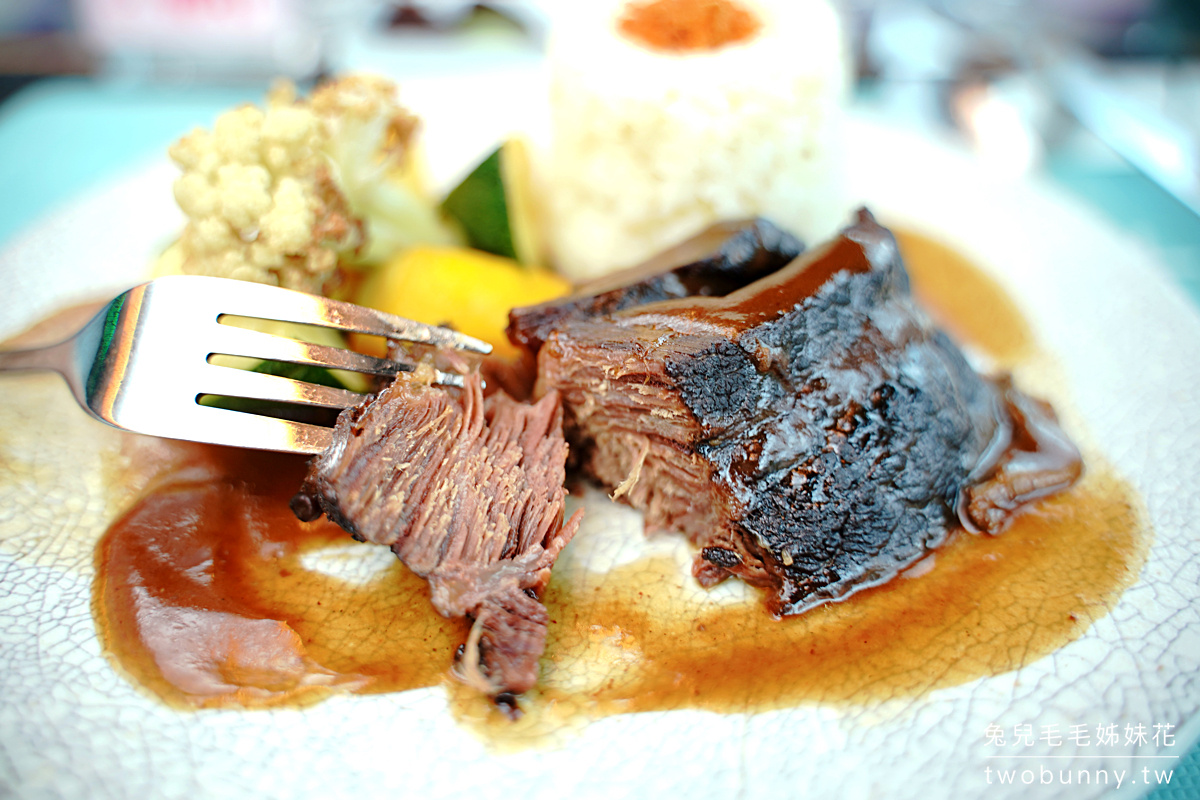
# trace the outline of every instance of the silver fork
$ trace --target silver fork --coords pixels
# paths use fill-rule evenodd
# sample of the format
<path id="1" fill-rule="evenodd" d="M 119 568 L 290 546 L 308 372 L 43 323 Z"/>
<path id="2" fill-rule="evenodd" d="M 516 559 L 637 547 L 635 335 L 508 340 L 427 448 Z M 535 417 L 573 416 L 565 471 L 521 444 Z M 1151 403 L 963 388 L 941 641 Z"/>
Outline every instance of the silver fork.
<path id="1" fill-rule="evenodd" d="M 351 391 L 210 363 L 212 356 L 229 355 L 389 376 L 414 369 L 413 365 L 259 332 L 222 322 L 223 316 L 244 317 L 306 324 L 479 353 L 491 352 L 488 344 L 472 337 L 347 303 L 261 284 L 199 276 L 170 276 L 151 281 L 119 295 L 74 336 L 58 344 L 36 349 L 0 352 L 0 370 L 54 369 L 65 378 L 79 403 L 96 418 L 125 430 L 162 437 L 268 450 L 313 453 L 326 449 L 332 440 L 330 428 L 200 404 L 200 397 L 214 395 L 338 409 L 358 403 L 363 396 Z M 436 372 L 435 382 L 462 386 L 462 375 Z"/>

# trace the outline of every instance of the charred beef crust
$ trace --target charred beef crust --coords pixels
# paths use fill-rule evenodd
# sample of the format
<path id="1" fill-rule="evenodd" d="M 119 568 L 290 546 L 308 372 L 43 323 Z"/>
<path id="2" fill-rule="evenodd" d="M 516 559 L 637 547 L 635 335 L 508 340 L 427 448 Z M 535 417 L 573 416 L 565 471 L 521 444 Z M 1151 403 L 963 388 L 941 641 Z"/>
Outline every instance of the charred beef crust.
<path id="1" fill-rule="evenodd" d="M 310 462 L 309 474 L 291 507 L 303 519 L 312 519 L 323 512 L 358 539 L 388 546 L 411 570 L 429 580 L 433 605 L 445 616 L 469 616 L 474 623 L 455 670 L 466 682 L 491 695 L 525 692 L 536 683 L 538 660 L 545 647 L 548 617 L 537 598 L 548 582 L 553 561 L 578 528 L 580 513 L 563 523 L 565 444 L 561 432 L 561 409 L 556 395 L 548 394 L 532 405 L 517 402 L 498 390 L 484 399 L 479 373 L 468 375 L 464 390 L 441 389 L 403 375 L 376 397 L 342 413 L 335 428 L 333 445 Z"/>
<path id="2" fill-rule="evenodd" d="M 955 499 L 964 479 L 999 425 L 990 386 L 978 378 L 955 348 L 940 333 L 915 342 L 918 332 L 905 326 L 898 333 L 909 345 L 900 348 L 873 326 L 868 312 L 885 285 L 883 274 L 840 275 L 793 311 L 734 343 L 724 342 L 699 359 L 668 359 L 667 371 L 682 386 L 685 401 L 702 426 L 691 448 L 714 469 L 714 479 L 730 489 L 740 503 L 739 528 L 756 546 L 748 556 L 766 559 L 775 591 L 771 606 L 779 614 L 795 613 L 818 602 L 842 596 L 850 587 L 871 585 L 894 577 L 897 563 L 909 564 L 943 542 L 955 522 Z M 758 372 L 743 348 L 747 346 L 776 354 L 765 372 Z M 875 357 L 864 362 L 860 357 L 864 338 Z M 726 560 L 713 563 L 737 575 L 740 565 L 729 567 Z"/>
<path id="3" fill-rule="evenodd" d="M 894 239 L 864 211 L 841 238 L 772 275 L 727 296 L 661 302 L 564 322 L 547 335 L 539 353 L 539 390 L 562 394 L 573 455 L 586 473 L 647 514 L 649 526 L 682 530 L 701 548 L 693 572 L 707 586 L 733 574 L 771 590 L 767 605 L 778 615 L 793 614 L 891 578 L 945 540 L 961 518 L 975 529 L 997 532 L 1024 501 L 1068 486 L 1079 474 L 1080 459 L 1047 408 L 1010 387 L 978 376 L 950 340 L 932 326 L 910 297 L 908 281 Z"/>

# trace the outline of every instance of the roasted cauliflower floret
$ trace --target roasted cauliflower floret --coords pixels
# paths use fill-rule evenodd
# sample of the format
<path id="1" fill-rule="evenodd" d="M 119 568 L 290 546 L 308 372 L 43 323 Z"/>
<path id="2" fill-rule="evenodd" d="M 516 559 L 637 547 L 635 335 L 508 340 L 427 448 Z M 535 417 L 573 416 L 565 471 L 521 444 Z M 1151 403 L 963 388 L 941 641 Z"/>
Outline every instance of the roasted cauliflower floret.
<path id="1" fill-rule="evenodd" d="M 395 86 L 384 79 L 352 76 L 323 85 L 308 99 L 298 99 L 292 86 L 283 84 L 270 93 L 265 110 L 249 105 L 221 114 L 210 132 L 199 128 L 175 143 L 168 152 L 183 172 L 174 185 L 175 198 L 188 219 L 178 246 L 182 272 L 250 280 L 316 292 L 327 291 L 336 284 L 340 265 L 375 261 L 404 246 L 421 243 L 453 243 L 454 237 L 438 216 L 434 206 L 411 178 L 416 166 L 411 147 L 417 121 L 397 103 Z"/>

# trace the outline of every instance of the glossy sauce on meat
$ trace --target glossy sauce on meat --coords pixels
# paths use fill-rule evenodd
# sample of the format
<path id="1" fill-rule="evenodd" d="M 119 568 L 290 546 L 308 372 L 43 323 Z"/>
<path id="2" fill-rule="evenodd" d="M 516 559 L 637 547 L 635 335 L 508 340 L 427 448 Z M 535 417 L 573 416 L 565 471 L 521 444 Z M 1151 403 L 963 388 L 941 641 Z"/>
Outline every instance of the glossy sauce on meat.
<path id="1" fill-rule="evenodd" d="M 998 534 L 1025 503 L 1067 488 L 1080 476 L 1083 460 L 1049 405 L 1022 391 L 1021 381 L 983 375 L 915 303 L 896 239 L 862 207 L 839 235 L 730 292 L 683 296 L 596 313 L 570 298 L 557 326 L 543 333 L 542 320 L 563 304 L 558 301 L 510 311 L 509 334 L 533 329 L 538 375 L 533 394 L 555 393 L 562 400 L 564 431 L 577 471 L 644 515 L 646 530 L 682 532 L 696 548 L 692 575 L 707 588 L 733 577 L 767 590 L 762 599 L 773 616 L 792 616 L 892 579 L 944 543 L 958 526 Z"/>
<path id="2" fill-rule="evenodd" d="M 433 612 L 424 585 L 382 549 L 356 543 L 332 524 L 296 522 L 286 505 L 304 473 L 301 459 L 170 444 L 153 458 L 155 477 L 144 497 L 112 527 L 97 549 L 96 615 L 107 651 L 127 675 L 166 701 L 179 706 L 250 706 L 306 703 L 334 691 L 381 692 L 445 683 L 458 717 L 497 738 L 537 737 L 571 722 L 612 713 L 687 708 L 742 712 L 792 706 L 804 702 L 847 703 L 908 696 L 1019 668 L 1079 637 L 1136 579 L 1151 539 L 1137 496 L 1112 470 L 1089 455 L 1087 474 L 1070 492 L 1042 502 L 998 537 L 961 534 L 899 579 L 785 621 L 772 620 L 755 597 L 731 605 L 696 601 L 687 569 L 673 560 L 644 560 L 582 582 L 556 571 L 544 598 L 551 620 L 541 686 L 521 701 L 526 715 L 516 723 L 445 678 L 466 628 Z M 921 236 L 898 234 L 918 295 L 941 324 L 1004 367 L 1036 352 L 1029 329 L 999 288 L 957 254 Z M 326 566 L 365 560 L 378 567 L 351 580 Z"/>

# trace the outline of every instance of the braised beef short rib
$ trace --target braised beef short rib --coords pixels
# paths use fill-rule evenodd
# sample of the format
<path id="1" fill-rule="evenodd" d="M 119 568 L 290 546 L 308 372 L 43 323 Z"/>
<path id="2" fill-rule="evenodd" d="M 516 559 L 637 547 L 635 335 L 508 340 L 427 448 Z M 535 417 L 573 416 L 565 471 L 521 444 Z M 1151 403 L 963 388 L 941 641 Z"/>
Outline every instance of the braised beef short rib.
<path id="1" fill-rule="evenodd" d="M 914 303 L 895 239 L 863 209 L 853 224 L 827 245 L 793 258 L 799 247 L 782 241 L 767 222 L 751 221 L 715 230 L 627 275 L 625 285 L 606 284 L 563 300 L 511 312 L 509 338 L 537 359 L 536 397 L 561 397 L 573 464 L 625 502 L 644 511 L 649 527 L 683 531 L 699 548 L 693 571 L 704 586 L 735 576 L 767 589 L 768 606 L 775 615 L 794 614 L 890 579 L 937 547 L 959 526 L 997 534 L 1024 503 L 1070 486 L 1082 470 L 1079 453 L 1060 429 L 1050 407 L 1023 394 L 1004 379 L 983 378 Z M 738 240 L 774 243 L 738 252 Z"/>

